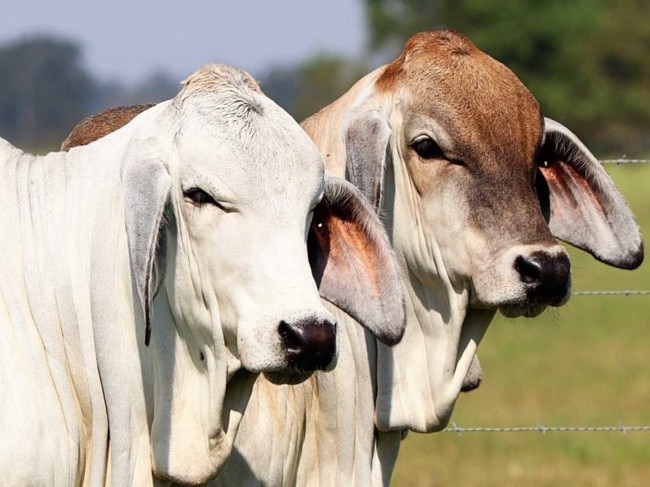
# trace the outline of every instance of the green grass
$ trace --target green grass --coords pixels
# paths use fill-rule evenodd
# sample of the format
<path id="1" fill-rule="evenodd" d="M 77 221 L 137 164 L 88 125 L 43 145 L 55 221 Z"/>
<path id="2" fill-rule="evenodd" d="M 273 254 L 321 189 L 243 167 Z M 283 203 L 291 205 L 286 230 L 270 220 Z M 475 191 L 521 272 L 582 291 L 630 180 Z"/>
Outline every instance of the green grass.
<path id="1" fill-rule="evenodd" d="M 462 427 L 559 426 L 583 426 L 650 425 L 650 295 L 635 296 L 576 296 L 564 307 L 548 311 L 538 318 L 511 320 L 498 316 L 492 324 L 479 349 L 485 381 L 477 391 L 460 396 L 452 421 Z M 468 433 L 460 434 L 444 432 L 430 435 L 409 434 L 403 443 L 392 486 L 650 486 L 650 432 L 588 432 Z M 647 263 L 632 272 L 610 268 L 579 251 L 570 248 L 575 290 L 650 289 L 650 274 Z M 629 202 L 646 236 L 650 235 L 650 165 L 608 166 L 607 169 Z"/>

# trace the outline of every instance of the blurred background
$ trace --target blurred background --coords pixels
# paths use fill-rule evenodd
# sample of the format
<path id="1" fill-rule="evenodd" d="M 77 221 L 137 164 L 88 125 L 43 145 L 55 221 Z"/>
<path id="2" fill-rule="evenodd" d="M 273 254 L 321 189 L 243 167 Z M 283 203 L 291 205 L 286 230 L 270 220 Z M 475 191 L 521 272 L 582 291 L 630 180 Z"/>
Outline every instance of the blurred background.
<path id="1" fill-rule="evenodd" d="M 538 97 L 545 113 L 569 126 L 597 152 L 617 155 L 642 153 L 650 149 L 650 27 L 650 4 L 644 0 L 573 0 L 330 0 L 326 2 L 303 2 L 296 0 L 273 2 L 190 2 L 170 8 L 152 0 L 133 2 L 122 0 L 96 4 L 79 0 L 9 0 L 0 19 L 0 134 L 20 146 L 38 150 L 53 148 L 80 118 L 109 106 L 160 101 L 176 94 L 180 81 L 205 62 L 224 62 L 246 69 L 261 82 L 265 91 L 300 121 L 338 96 L 363 74 L 398 55 L 406 39 L 417 31 L 451 27 L 467 35 L 482 49 L 510 67 Z"/>
<path id="2" fill-rule="evenodd" d="M 422 30 L 453 28 L 467 35 L 477 46 L 510 67 L 538 98 L 545 114 L 570 127 L 602 159 L 642 159 L 638 164 L 612 163 L 605 166 L 631 205 L 645 234 L 650 235 L 650 154 L 650 3 L 646 0 L 377 0 L 185 2 L 168 7 L 160 2 L 115 0 L 105 4 L 68 0 L 5 1 L 0 19 L 0 135 L 21 147 L 38 153 L 54 149 L 82 117 L 111 106 L 158 101 L 174 96 L 182 80 L 202 64 L 221 61 L 245 69 L 259 80 L 265 92 L 300 121 L 342 94 L 360 76 L 397 56 L 409 35 Z M 460 397 L 452 421 L 462 427 L 585 426 L 650 426 L 650 295 L 624 292 L 650 290 L 650 276 L 645 265 L 633 272 L 610 269 L 577 251 L 572 251 L 574 289 L 623 292 L 604 295 L 577 295 L 563 308 L 548 311 L 538 318 L 510 320 L 497 316 L 479 349 L 485 379 L 480 389 Z M 403 444 L 393 486 L 555 486 L 559 485 L 644 486 L 650 483 L 650 431 L 630 432 L 465 433 L 409 434 Z"/>

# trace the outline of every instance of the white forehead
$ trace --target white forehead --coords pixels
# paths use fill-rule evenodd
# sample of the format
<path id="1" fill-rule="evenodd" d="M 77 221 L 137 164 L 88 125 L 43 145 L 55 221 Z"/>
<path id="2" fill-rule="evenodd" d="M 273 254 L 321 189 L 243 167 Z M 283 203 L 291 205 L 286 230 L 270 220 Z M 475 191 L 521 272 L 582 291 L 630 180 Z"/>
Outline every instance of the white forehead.
<path id="1" fill-rule="evenodd" d="M 224 65 L 212 65 L 204 68 L 188 78 L 183 89 L 175 99 L 173 105 L 178 123 L 176 142 L 179 155 L 181 177 L 186 170 L 194 174 L 205 173 L 239 186 L 247 186 L 261 193 L 304 193 L 311 199 L 313 193 L 322 190 L 323 164 L 317 148 L 292 117 L 262 93 L 255 81 L 243 71 Z M 186 161 L 190 167 L 183 167 Z"/>

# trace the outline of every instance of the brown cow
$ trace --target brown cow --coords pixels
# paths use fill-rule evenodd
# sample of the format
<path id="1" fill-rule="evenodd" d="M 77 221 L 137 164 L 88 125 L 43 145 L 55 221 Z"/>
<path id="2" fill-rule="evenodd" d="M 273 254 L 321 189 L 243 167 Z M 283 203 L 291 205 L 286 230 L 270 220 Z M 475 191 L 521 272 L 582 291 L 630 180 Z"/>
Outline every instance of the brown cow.
<path id="1" fill-rule="evenodd" d="M 507 316 L 535 316 L 548 307 L 564 304 L 570 296 L 570 268 L 568 255 L 556 238 L 585 250 L 604 263 L 626 269 L 636 268 L 643 260 L 642 237 L 632 214 L 617 188 L 593 155 L 566 127 L 543 116 L 535 98 L 509 69 L 475 47 L 469 40 L 452 30 L 414 34 L 396 60 L 369 73 L 341 97 L 301 124 L 323 153 L 327 170 L 348 179 L 361 189 L 382 216 L 401 265 L 407 289 L 407 324 L 405 338 L 392 350 L 380 345 L 377 366 L 376 424 L 380 431 L 436 431 L 446 426 L 480 340 L 497 309 Z"/>

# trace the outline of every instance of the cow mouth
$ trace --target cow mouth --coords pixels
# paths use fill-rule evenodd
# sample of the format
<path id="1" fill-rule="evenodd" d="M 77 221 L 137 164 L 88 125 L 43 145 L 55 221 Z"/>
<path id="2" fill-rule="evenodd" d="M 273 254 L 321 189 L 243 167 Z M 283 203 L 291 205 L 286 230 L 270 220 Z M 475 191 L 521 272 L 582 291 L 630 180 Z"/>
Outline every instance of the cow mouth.
<path id="1" fill-rule="evenodd" d="M 276 385 L 295 385 L 303 382 L 310 378 L 314 371 L 307 372 L 301 371 L 295 371 L 293 372 L 266 372 L 263 374 L 268 381 Z"/>
<path id="2" fill-rule="evenodd" d="M 549 306 L 559 306 L 565 303 L 567 299 L 557 299 L 550 301 L 543 299 L 534 299 L 533 297 L 525 295 L 517 297 L 511 297 L 506 300 L 497 300 L 491 301 L 485 300 L 481 300 L 476 292 L 475 287 L 472 290 L 472 307 L 486 309 L 497 309 L 503 315 L 508 318 L 527 317 L 535 317 L 539 315 Z"/>
<path id="3" fill-rule="evenodd" d="M 499 305 L 498 308 L 502 315 L 509 318 L 524 317 L 535 317 L 539 315 L 549 306 L 558 307 L 564 305 L 568 300 L 570 296 L 570 291 L 566 288 L 564 293 L 559 293 L 551 298 L 534 299 L 529 297 L 519 302 L 512 302 Z"/>
<path id="4" fill-rule="evenodd" d="M 547 305 L 545 304 L 519 303 L 514 304 L 508 304 L 500 305 L 498 308 L 502 315 L 508 318 L 514 318 L 522 316 L 527 317 L 535 317 L 542 313 L 546 309 Z"/>
<path id="5" fill-rule="evenodd" d="M 557 307 L 564 305 L 569 299 L 571 295 L 571 283 L 570 274 L 556 279 L 550 279 L 546 281 L 529 283 L 527 282 L 520 283 L 521 288 L 504 299 L 500 299 L 495 296 L 496 299 L 483 301 L 482 304 L 487 307 L 497 308 L 504 316 L 509 318 L 524 317 L 535 317 L 541 314 L 548 306 Z M 477 299 L 480 303 L 481 299 Z"/>

